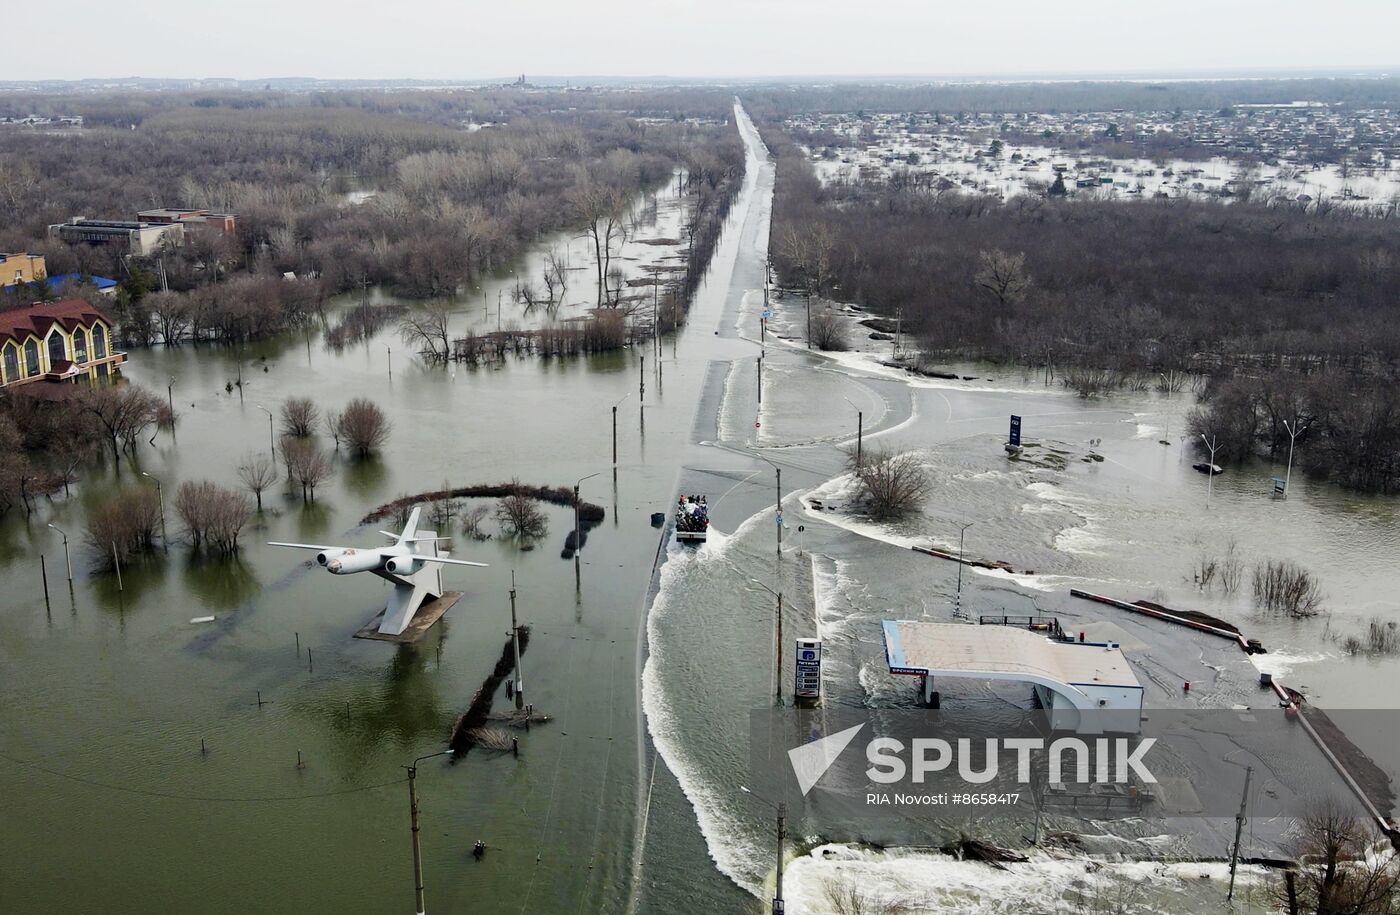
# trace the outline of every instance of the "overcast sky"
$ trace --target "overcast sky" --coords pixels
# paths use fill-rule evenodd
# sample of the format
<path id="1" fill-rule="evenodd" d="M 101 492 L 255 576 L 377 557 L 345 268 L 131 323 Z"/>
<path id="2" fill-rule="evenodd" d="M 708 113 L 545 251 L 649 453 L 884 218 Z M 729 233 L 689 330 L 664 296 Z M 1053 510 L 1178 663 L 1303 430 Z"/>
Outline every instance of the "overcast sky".
<path id="1" fill-rule="evenodd" d="M 476 79 L 515 74 L 574 76 L 982 75 L 1376 68 L 1399 63 L 1400 3 L 1395 0 L 981 0 L 500 0 L 397 0 L 393 2 L 350 0 L 66 0 L 29 9 L 38 35 L 8 42 L 0 61 L 0 80 L 111 77 L 272 77 Z"/>

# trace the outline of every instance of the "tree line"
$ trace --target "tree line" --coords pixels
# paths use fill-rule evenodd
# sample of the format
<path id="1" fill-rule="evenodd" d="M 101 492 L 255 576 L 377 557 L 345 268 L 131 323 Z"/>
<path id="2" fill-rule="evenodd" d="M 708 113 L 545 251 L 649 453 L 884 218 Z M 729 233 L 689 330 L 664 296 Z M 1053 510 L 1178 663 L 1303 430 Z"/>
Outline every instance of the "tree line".
<path id="1" fill-rule="evenodd" d="M 1358 489 L 1394 489 L 1400 450 L 1390 417 L 1398 411 L 1394 383 L 1400 358 L 1400 259 L 1393 221 L 1343 212 L 1190 200 L 1070 201 L 1023 195 L 1004 200 L 882 180 L 822 187 L 800 150 L 772 129 L 765 133 L 778 156 L 772 259 L 784 284 L 809 293 L 859 303 L 886 317 L 902 316 L 902 329 L 917 339 L 925 359 L 983 359 L 1043 367 L 1086 394 L 1122 383 L 1178 390 L 1187 374 L 1210 376 L 1223 385 L 1205 423 L 1219 426 L 1230 458 L 1277 448 L 1281 426 L 1264 423 L 1258 400 L 1222 383 L 1238 375 L 1241 385 L 1301 385 L 1317 421 L 1297 443 L 1308 450 L 1308 466 Z"/>
<path id="2" fill-rule="evenodd" d="M 666 182 L 676 167 L 701 176 L 713 160 L 732 161 L 733 129 L 713 92 L 669 93 L 649 104 L 644 94 L 585 94 L 530 94 L 533 103 L 491 107 L 490 127 L 473 131 L 443 121 L 471 117 L 494 96 L 465 93 L 410 103 L 396 94 L 373 106 L 363 96 L 269 97 L 251 100 L 237 95 L 202 106 L 200 97 L 183 95 L 140 101 L 142 116 L 126 125 L 133 102 L 125 96 L 65 101 L 96 125 L 77 138 L 25 131 L 0 133 L 0 248 L 45 254 L 51 274 L 75 272 L 119 279 L 123 331 L 133 343 L 195 339 L 235 340 L 294 324 L 330 295 L 377 284 L 407 296 L 449 296 L 511 260 L 544 234 L 587 225 L 619 209 L 613 204 Z M 133 218 L 136 211 L 157 206 L 202 207 L 239 214 L 236 235 L 188 232 L 188 243 L 151 262 L 129 261 L 113 246 L 71 246 L 45 237 L 46 226 L 76 215 Z M 171 321 L 136 304 L 166 286 L 187 301 L 165 303 Z M 264 281 L 289 273 L 310 281 L 276 290 Z M 356 185 L 371 188 L 375 195 L 355 206 L 344 195 Z M 231 294 L 217 288 L 238 278 L 247 285 Z"/>

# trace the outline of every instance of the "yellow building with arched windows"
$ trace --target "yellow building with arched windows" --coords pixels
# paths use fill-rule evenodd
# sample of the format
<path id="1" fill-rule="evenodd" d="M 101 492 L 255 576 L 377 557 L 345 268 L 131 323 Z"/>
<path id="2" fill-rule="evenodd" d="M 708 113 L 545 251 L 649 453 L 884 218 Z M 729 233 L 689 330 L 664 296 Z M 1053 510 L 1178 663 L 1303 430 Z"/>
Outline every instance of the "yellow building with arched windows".
<path id="1" fill-rule="evenodd" d="M 126 359 L 126 353 L 113 350 L 112 321 L 101 309 L 83 300 L 74 299 L 55 302 L 34 304 L 0 311 L 0 387 L 43 381 L 52 382 L 107 379 Z"/>

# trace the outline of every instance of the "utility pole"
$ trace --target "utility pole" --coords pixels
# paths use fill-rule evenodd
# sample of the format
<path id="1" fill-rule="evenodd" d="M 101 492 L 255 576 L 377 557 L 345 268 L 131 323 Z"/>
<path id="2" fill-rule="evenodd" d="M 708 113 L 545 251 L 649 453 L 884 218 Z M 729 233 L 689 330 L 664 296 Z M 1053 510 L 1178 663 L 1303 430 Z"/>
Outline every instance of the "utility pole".
<path id="1" fill-rule="evenodd" d="M 514 700 L 517 710 L 523 706 L 523 695 L 524 689 L 523 672 L 519 639 L 519 628 L 516 616 L 516 599 L 515 576 L 514 570 L 512 570 L 512 580 L 509 594 L 510 598 L 511 618 L 511 634 L 514 652 L 515 672 Z"/>
<path id="2" fill-rule="evenodd" d="M 762 399 L 762 388 L 763 390 L 762 379 L 764 353 L 762 352 L 758 355 L 757 366 L 757 402 L 761 407 Z"/>
<path id="3" fill-rule="evenodd" d="M 858 468 L 863 466 L 862 454 L 863 438 L 863 413 L 849 398 L 842 396 L 851 407 L 857 411 L 858 423 L 856 466 Z"/>
<path id="4" fill-rule="evenodd" d="M 582 548 L 581 531 L 581 499 L 580 495 L 581 483 L 598 475 L 602 472 L 595 472 L 577 481 L 574 488 L 575 531 L 574 561 L 576 584 L 576 592 L 581 589 L 580 553 Z"/>
<path id="5" fill-rule="evenodd" d="M 741 785 L 740 790 L 770 807 L 776 814 L 776 826 L 777 848 L 775 894 L 771 906 L 771 915 L 784 915 L 785 907 L 783 896 L 783 874 L 785 851 L 787 806 L 784 802 L 775 803 L 746 787 Z"/>
<path id="6" fill-rule="evenodd" d="M 412 844 L 415 886 L 415 912 L 419 915 L 425 915 L 424 899 L 424 884 L 420 843 L 419 807 L 416 792 L 416 766 L 422 761 L 451 753 L 451 749 L 417 758 L 406 768 L 408 773 L 408 785 L 410 805 Z"/>
<path id="7" fill-rule="evenodd" d="M 777 703 L 781 706 L 782 698 L 782 690 L 783 668 L 782 664 L 783 652 L 783 596 L 781 590 L 777 594 L 776 627 L 775 679 L 776 683 L 775 696 Z"/>
<path id="8" fill-rule="evenodd" d="M 1207 473 L 1208 479 L 1208 490 L 1207 507 L 1209 507 L 1213 490 L 1213 479 L 1215 475 L 1216 466 L 1214 459 L 1217 448 L 1218 437 L 1212 437 L 1208 439 L 1203 432 L 1201 438 L 1208 448 L 1210 456 L 1210 462 Z"/>
<path id="9" fill-rule="evenodd" d="M 386 350 L 388 373 L 389 378 L 392 378 L 392 347 L 386 344 Z"/>
<path id="10" fill-rule="evenodd" d="M 776 479 L 776 502 L 777 550 L 777 555 L 780 561 L 782 553 L 783 527 L 783 519 L 781 503 L 782 490 L 781 483 L 781 469 L 775 465 Z"/>
<path id="11" fill-rule="evenodd" d="M 772 911 L 774 915 L 783 915 L 785 908 L 783 897 L 783 869 L 784 865 L 786 804 L 781 801 L 777 806 L 776 824 L 777 844 L 777 855 L 775 893 Z"/>
<path id="12" fill-rule="evenodd" d="M 1236 817 L 1236 826 L 1235 839 L 1231 855 L 1229 889 L 1227 893 L 1227 901 L 1232 900 L 1243 825 L 1245 820 L 1246 808 L 1250 783 L 1252 774 L 1252 767 L 1247 767 L 1246 774 L 1239 812 Z"/>
<path id="13" fill-rule="evenodd" d="M 1291 466 L 1293 461 L 1294 445 L 1299 431 L 1295 420 L 1294 424 L 1290 424 L 1288 420 L 1284 420 L 1283 423 L 1290 436 L 1290 447 L 1286 474 L 1284 491 L 1285 499 L 1288 495 L 1291 481 Z"/>
<path id="14" fill-rule="evenodd" d="M 168 400 L 168 407 L 173 421 L 174 414 L 173 403 L 173 385 L 176 380 L 175 376 L 170 376 L 169 378 L 167 390 Z"/>
<path id="15" fill-rule="evenodd" d="M 168 552 L 168 538 L 166 530 L 166 522 L 163 501 L 163 492 L 161 481 L 156 477 L 147 472 L 142 471 L 141 475 L 153 481 L 157 488 L 160 513 L 161 529 L 163 549 Z"/>
<path id="16" fill-rule="evenodd" d="M 961 619 L 961 606 L 960 602 L 962 575 L 964 563 L 964 540 L 965 532 L 968 527 L 972 526 L 974 522 L 968 522 L 960 527 L 957 583 L 954 616 Z"/>
<path id="17" fill-rule="evenodd" d="M 59 532 L 62 538 L 63 545 L 67 570 L 67 577 L 71 587 L 73 580 L 71 561 L 66 533 L 55 524 L 49 522 L 47 526 Z"/>
<path id="18" fill-rule="evenodd" d="M 258 403 L 258 409 L 267 414 L 267 446 L 273 457 L 277 457 L 277 438 L 272 429 L 272 411 Z"/>

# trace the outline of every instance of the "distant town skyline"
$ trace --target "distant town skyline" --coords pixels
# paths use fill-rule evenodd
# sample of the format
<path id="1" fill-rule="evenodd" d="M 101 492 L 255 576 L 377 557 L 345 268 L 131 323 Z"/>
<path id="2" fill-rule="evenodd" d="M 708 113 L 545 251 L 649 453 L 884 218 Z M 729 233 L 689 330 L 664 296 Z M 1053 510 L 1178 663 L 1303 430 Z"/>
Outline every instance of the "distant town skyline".
<path id="1" fill-rule="evenodd" d="M 1184 0 L 1165 6 L 1098 0 L 1065 0 L 1057 4 L 1008 0 L 994 7 L 891 0 L 874 9 L 828 0 L 617 0 L 591 5 L 545 0 L 516 5 L 413 0 L 387 8 L 325 0 L 245 0 L 236 16 L 171 0 L 133 0 L 124 4 L 73 0 L 63 7 L 64 19 L 82 26 L 65 35 L 62 55 L 40 42 L 14 41 L 0 64 L 0 82 L 141 78 L 258 80 L 284 77 L 475 82 L 525 73 L 561 80 L 595 77 L 692 79 L 917 77 L 944 78 L 1273 74 L 1318 70 L 1377 74 L 1400 62 L 1391 37 L 1400 31 L 1400 5 L 1386 0 L 1335 0 L 1324 13 L 1298 0 L 1215 2 Z"/>

